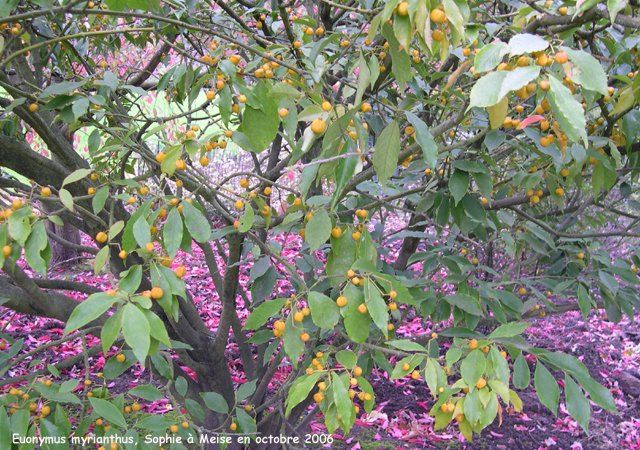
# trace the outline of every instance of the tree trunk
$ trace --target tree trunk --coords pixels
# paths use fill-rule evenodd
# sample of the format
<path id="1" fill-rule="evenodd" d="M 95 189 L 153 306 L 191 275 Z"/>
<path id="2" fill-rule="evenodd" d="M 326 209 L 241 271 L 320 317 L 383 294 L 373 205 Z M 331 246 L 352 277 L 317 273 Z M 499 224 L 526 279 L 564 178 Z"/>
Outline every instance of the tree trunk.
<path id="1" fill-rule="evenodd" d="M 81 255 L 75 251 L 51 239 L 49 239 L 52 252 L 50 267 L 65 267 L 77 263 L 78 259 Z M 80 232 L 75 228 L 66 222 L 61 227 L 48 220 L 44 223 L 47 231 L 55 234 L 65 240 L 74 244 L 81 244 Z M 41 206 L 43 210 L 49 213 L 52 212 L 44 201 Z"/>

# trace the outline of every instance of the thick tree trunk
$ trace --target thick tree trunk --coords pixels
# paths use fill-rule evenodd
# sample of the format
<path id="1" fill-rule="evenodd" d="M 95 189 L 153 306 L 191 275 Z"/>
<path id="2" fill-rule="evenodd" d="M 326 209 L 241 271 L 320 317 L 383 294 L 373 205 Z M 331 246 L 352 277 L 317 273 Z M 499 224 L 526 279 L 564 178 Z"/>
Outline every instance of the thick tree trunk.
<path id="1" fill-rule="evenodd" d="M 82 256 L 82 255 L 71 249 L 51 239 L 49 239 L 52 252 L 50 267 L 56 266 L 61 267 L 69 266 L 78 262 L 78 258 Z M 48 232 L 55 234 L 65 240 L 74 244 L 81 244 L 81 240 L 80 231 L 67 223 L 62 226 L 57 225 L 48 220 L 44 222 Z M 49 213 L 53 211 L 48 207 L 47 203 L 43 203 L 41 206 L 43 210 Z"/>

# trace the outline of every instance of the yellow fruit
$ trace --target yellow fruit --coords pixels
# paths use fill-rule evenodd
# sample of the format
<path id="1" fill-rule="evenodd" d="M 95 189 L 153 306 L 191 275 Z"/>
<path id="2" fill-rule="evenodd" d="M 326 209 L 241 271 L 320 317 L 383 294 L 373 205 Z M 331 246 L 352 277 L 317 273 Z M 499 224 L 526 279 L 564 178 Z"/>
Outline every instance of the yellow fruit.
<path id="1" fill-rule="evenodd" d="M 302 322 L 304 318 L 304 316 L 301 311 L 297 311 L 294 315 L 294 321 L 298 322 Z"/>
<path id="2" fill-rule="evenodd" d="M 561 6 L 563 7 L 558 8 L 558 11 L 560 15 L 566 15 L 568 11 L 568 8 L 565 6 Z"/>
<path id="3" fill-rule="evenodd" d="M 475 339 L 471 339 L 469 342 L 469 348 L 474 349 L 478 348 L 478 341 Z"/>
<path id="4" fill-rule="evenodd" d="M 319 118 L 315 120 L 314 120 L 311 125 L 311 130 L 316 134 L 321 134 L 325 132 L 326 126 L 325 122 L 321 119 Z"/>
<path id="5" fill-rule="evenodd" d="M 322 102 L 321 106 L 324 111 L 327 112 L 331 110 L 332 106 L 330 102 L 325 100 L 325 101 Z"/>
<path id="6" fill-rule="evenodd" d="M 267 216 L 270 215 L 271 211 L 271 210 L 270 206 L 266 205 L 264 205 L 262 211 L 261 209 L 261 213 L 263 216 Z"/>
<path id="7" fill-rule="evenodd" d="M 264 191 L 263 191 L 266 196 L 271 195 L 272 191 L 272 188 L 267 186 L 268 187 L 265 187 Z"/>
<path id="8" fill-rule="evenodd" d="M 355 241 L 360 241 L 361 237 L 361 233 L 357 231 L 356 231 L 352 233 L 352 239 Z"/>
<path id="9" fill-rule="evenodd" d="M 357 309 L 358 309 L 359 312 L 363 314 L 367 313 L 368 309 L 365 303 L 363 303 L 359 305 Z"/>
<path id="10" fill-rule="evenodd" d="M 300 335 L 300 339 L 304 342 L 308 341 L 310 339 L 310 335 L 308 333 L 304 332 Z"/>
<path id="11" fill-rule="evenodd" d="M 244 204 L 242 200 L 238 200 L 235 204 L 235 208 L 239 210 L 241 210 L 244 206 Z"/>
<path id="12" fill-rule="evenodd" d="M 564 194 L 564 189 L 560 187 L 558 187 L 555 191 L 556 195 L 561 196 L 565 195 Z"/>
<path id="13" fill-rule="evenodd" d="M 346 306 L 348 302 L 347 298 L 343 296 L 341 296 L 337 298 L 336 302 L 337 306 L 342 307 Z"/>
<path id="14" fill-rule="evenodd" d="M 96 236 L 96 241 L 100 243 L 103 243 L 107 241 L 107 234 L 103 232 L 99 232 Z"/>
<path id="15" fill-rule="evenodd" d="M 394 302 L 390 302 L 388 306 L 391 311 L 393 311 L 397 310 L 397 304 Z"/>
<path id="16" fill-rule="evenodd" d="M 154 299 L 158 299 L 162 298 L 163 294 L 163 289 L 157 286 L 151 289 L 151 297 Z"/>
<path id="17" fill-rule="evenodd" d="M 342 231 L 339 227 L 334 227 L 336 228 L 333 228 L 331 233 L 332 237 L 336 238 L 340 238 Z"/>
<path id="18" fill-rule="evenodd" d="M 179 159 L 175 162 L 175 167 L 179 170 L 184 171 L 182 170 L 186 170 L 186 163 L 184 160 L 180 159 Z"/>
<path id="19" fill-rule="evenodd" d="M 210 161 L 209 160 L 207 157 L 201 157 L 199 162 L 202 167 L 206 167 L 208 166 Z"/>
<path id="20" fill-rule="evenodd" d="M 278 112 L 279 117 L 283 118 L 289 115 L 289 110 L 286 108 L 280 108 Z"/>
<path id="21" fill-rule="evenodd" d="M 444 38 L 444 33 L 440 30 L 434 30 L 432 34 L 432 39 L 435 41 L 439 42 L 443 40 Z"/>
<path id="22" fill-rule="evenodd" d="M 481 389 L 485 387 L 487 383 L 485 379 L 484 378 L 480 378 L 480 379 L 476 384 L 476 388 Z"/>
<path id="23" fill-rule="evenodd" d="M 403 371 L 407 371 L 411 368 L 410 367 L 409 363 L 405 363 L 407 362 L 403 363 L 402 368 Z"/>
<path id="24" fill-rule="evenodd" d="M 397 13 L 401 16 L 407 16 L 408 14 L 408 4 L 406 1 L 402 1 L 397 7 Z"/>
<path id="25" fill-rule="evenodd" d="M 11 247 L 9 245 L 5 245 L 2 250 L 3 254 L 5 257 L 9 257 L 11 255 L 12 251 Z"/>
<path id="26" fill-rule="evenodd" d="M 561 51 L 557 53 L 556 52 L 555 58 L 554 58 L 557 64 L 563 64 L 567 62 L 568 61 L 568 57 L 566 53 L 562 51 Z"/>
<path id="27" fill-rule="evenodd" d="M 577 256 L 579 259 L 583 259 L 584 257 L 584 253 L 580 252 L 580 254 L 579 252 Z"/>
<path id="28" fill-rule="evenodd" d="M 121 363 L 125 362 L 126 358 L 126 356 L 122 353 L 121 353 L 116 356 L 116 358 L 117 362 Z"/>
<path id="29" fill-rule="evenodd" d="M 444 12 L 439 9 L 435 9 L 430 13 L 430 17 L 432 21 L 438 24 L 440 24 L 444 22 L 446 17 Z"/>
<path id="30" fill-rule="evenodd" d="M 41 408 L 40 412 L 42 416 L 47 416 L 49 415 L 51 411 L 49 406 L 45 406 Z"/>

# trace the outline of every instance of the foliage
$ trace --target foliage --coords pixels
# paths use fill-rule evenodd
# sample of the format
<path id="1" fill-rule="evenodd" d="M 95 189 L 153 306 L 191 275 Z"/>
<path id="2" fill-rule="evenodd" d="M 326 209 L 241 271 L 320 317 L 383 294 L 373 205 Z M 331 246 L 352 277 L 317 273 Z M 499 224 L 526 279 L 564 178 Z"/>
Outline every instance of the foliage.
<path id="1" fill-rule="evenodd" d="M 167 395 L 186 409 L 196 427 L 176 427 L 179 434 L 276 432 L 285 419 L 295 429 L 301 415 L 322 412 L 328 432 L 352 429 L 360 408 L 371 413 L 376 395 L 367 379 L 372 370 L 385 371 L 391 379 L 423 379 L 435 400 L 431 412 L 438 430 L 454 421 L 468 440 L 494 422 L 504 407 L 523 408 L 516 391 L 530 386 L 529 361 L 535 361 L 534 384 L 541 402 L 556 415 L 561 395 L 552 371 L 564 375 L 564 400 L 570 414 L 588 431 L 590 402 L 615 412 L 614 399 L 574 356 L 533 348 L 522 336 L 529 324 L 522 320 L 577 308 L 585 316 L 601 307 L 614 322 L 640 308 L 637 179 L 640 168 L 637 64 L 640 22 L 624 2 L 513 3 L 422 0 L 349 2 L 214 2 L 64 1 L 59 3 L 10 1 L 1 6 L 0 102 L 3 106 L 0 163 L 7 176 L 1 179 L 0 262 L 6 275 L 0 282 L 9 309 L 66 321 L 65 335 L 79 330 L 101 337 L 106 379 L 116 378 L 137 362 L 153 371 L 165 387 L 138 386 L 128 394 L 149 400 Z M 77 381 L 49 384 L 32 381 L 22 394 L 15 389 L 2 398 L 12 417 L 0 409 L 0 428 L 53 436 L 68 434 L 70 424 L 59 404 L 80 404 L 92 411 L 74 430 L 81 436 L 99 416 L 110 421 L 109 433 L 133 435 L 122 415 L 125 399 L 100 388 L 84 399 L 74 393 Z M 94 238 L 97 247 L 75 248 L 92 255 L 95 273 L 108 273 L 114 288 L 100 293 L 80 283 L 44 284 L 51 254 L 44 222 L 68 223 Z M 221 304 L 221 318 L 215 333 L 205 326 L 183 280 L 185 266 L 170 267 L 178 252 L 191 253 L 197 245 L 203 252 Z M 254 172 L 230 172 L 221 183 L 210 180 L 205 169 L 228 144 L 254 160 Z M 247 382 L 235 388 L 223 353 L 232 331 L 238 344 Z M 412 315 L 423 317 L 427 339 L 412 339 L 396 331 Z M 268 401 L 265 392 L 279 365 L 291 365 L 290 374 Z M 68 137 L 89 126 L 88 154 L 76 153 Z M 135 427 L 164 433 L 174 421 L 148 416 Z M 150 113 L 143 105 L 157 96 L 180 109 Z M 4 374 L 22 347 L 18 340 L 0 360 Z M 81 304 L 46 288 L 90 293 Z M 250 268 L 250 293 L 238 283 L 240 267 Z M 47 155 L 35 150 L 33 136 L 47 145 Z M 122 63 L 123 55 L 145 55 L 128 66 Z M 251 312 L 242 326 L 238 304 Z M 43 411 L 40 395 L 56 412 Z"/>

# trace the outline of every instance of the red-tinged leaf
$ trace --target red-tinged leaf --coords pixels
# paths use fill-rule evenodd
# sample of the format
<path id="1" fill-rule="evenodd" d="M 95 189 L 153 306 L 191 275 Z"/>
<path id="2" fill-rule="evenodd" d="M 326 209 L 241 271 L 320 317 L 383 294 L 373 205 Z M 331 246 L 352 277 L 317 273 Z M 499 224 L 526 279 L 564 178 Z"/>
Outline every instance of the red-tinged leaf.
<path id="1" fill-rule="evenodd" d="M 523 129 L 527 127 L 527 126 L 538 122 L 544 119 L 544 116 L 540 115 L 533 115 L 528 117 L 522 121 L 521 122 L 517 128 L 518 129 Z"/>

